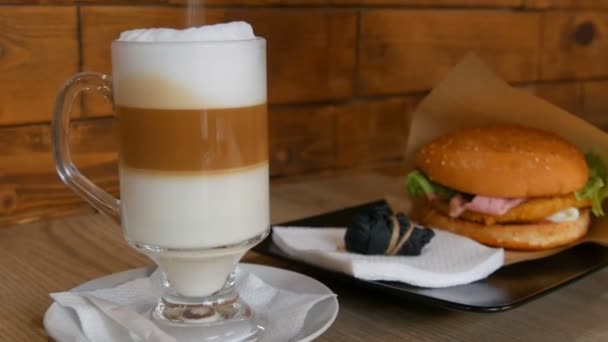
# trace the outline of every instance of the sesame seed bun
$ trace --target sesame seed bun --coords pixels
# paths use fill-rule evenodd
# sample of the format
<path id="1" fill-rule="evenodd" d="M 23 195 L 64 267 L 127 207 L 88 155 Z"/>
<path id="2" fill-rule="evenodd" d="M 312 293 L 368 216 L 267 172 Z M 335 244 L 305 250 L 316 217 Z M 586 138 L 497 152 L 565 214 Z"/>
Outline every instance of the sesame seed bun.
<path id="1" fill-rule="evenodd" d="M 506 224 L 486 225 L 449 217 L 430 207 L 426 207 L 421 217 L 421 223 L 430 227 L 434 227 L 454 232 L 454 233 L 466 236 L 486 245 L 516 250 L 538 250 L 554 248 L 570 244 L 582 238 L 587 232 L 590 220 L 589 209 L 582 209 L 580 215 L 576 221 L 557 223 L 552 222 L 531 224 Z"/>
<path id="2" fill-rule="evenodd" d="M 588 177 L 588 170 L 583 154 L 574 146 L 555 134 L 537 129 L 518 126 L 492 126 L 459 130 L 441 137 L 422 148 L 417 155 L 415 161 L 416 166 L 435 182 L 464 193 L 496 197 L 529 197 L 565 195 L 580 189 L 585 185 Z"/>

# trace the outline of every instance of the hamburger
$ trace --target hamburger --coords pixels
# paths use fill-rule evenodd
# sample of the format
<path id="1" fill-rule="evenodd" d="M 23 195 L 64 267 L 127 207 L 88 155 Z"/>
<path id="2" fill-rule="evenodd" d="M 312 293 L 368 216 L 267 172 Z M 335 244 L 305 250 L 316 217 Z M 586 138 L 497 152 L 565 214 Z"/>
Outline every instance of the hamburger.
<path id="1" fill-rule="evenodd" d="M 422 147 L 415 157 L 415 169 L 407 175 L 407 189 L 410 196 L 422 198 L 422 207 L 418 219 L 425 225 L 451 231 L 471 238 L 487 245 L 519 250 L 539 250 L 563 246 L 579 240 L 587 233 L 591 215 L 604 216 L 602 202 L 608 195 L 608 175 L 601 159 L 595 154 L 584 155 L 577 147 L 555 134 L 537 129 L 519 126 L 487 126 L 459 130 L 443 136 Z"/>

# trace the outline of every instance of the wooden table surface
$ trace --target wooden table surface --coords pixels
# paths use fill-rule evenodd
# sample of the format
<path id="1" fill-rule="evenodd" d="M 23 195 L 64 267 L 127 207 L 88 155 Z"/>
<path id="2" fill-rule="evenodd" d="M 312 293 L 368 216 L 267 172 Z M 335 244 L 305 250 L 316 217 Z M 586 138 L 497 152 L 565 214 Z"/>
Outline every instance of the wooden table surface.
<path id="1" fill-rule="evenodd" d="M 603 270 L 536 301 L 504 313 L 484 314 L 451 311 L 400 300 L 325 279 L 321 279 L 338 294 L 340 313 L 335 323 L 318 341 L 513 341 L 608 341 L 608 270 Z M 103 216 L 97 214 L 18 226 L 0 227 L 0 341 L 36 341 L 48 339 L 42 324 L 42 318 L 51 301 L 48 294 L 69 289 L 83 282 L 105 275 L 151 264 L 149 260 L 128 247 L 119 228 Z M 372 174 L 332 178 L 325 178 L 272 185 L 272 222 L 280 222 L 353 205 L 403 191 L 402 180 Z M 288 263 L 250 253 L 245 257 L 248 262 L 261 263 L 303 271 Z"/>

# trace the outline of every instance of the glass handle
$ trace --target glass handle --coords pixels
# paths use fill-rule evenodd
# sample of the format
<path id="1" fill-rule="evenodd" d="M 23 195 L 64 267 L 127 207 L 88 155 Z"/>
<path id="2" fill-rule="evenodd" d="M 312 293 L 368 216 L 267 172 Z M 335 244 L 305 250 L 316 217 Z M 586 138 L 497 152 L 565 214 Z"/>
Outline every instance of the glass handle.
<path id="1" fill-rule="evenodd" d="M 96 185 L 82 174 L 72 162 L 69 145 L 70 121 L 70 114 L 74 101 L 81 92 L 95 90 L 103 95 L 108 101 L 112 102 L 112 84 L 111 77 L 102 74 L 87 72 L 75 75 L 65 83 L 57 97 L 54 110 L 51 133 L 52 137 L 53 155 L 59 177 L 76 193 L 82 197 L 98 210 L 120 223 L 120 201 Z"/>

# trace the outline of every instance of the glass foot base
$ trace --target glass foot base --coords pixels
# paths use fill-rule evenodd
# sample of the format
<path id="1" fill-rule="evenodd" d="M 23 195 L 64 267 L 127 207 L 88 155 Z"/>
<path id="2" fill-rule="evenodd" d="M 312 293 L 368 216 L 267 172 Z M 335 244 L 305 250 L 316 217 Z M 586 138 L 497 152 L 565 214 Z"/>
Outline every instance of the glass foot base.
<path id="1" fill-rule="evenodd" d="M 198 341 L 260 341 L 264 332 L 263 326 L 259 319 L 246 304 L 236 296 L 232 298 L 218 302 L 205 302 L 197 304 L 174 302 L 166 298 L 161 298 L 152 314 L 156 322 L 167 332 L 180 330 L 180 335 L 192 333 Z"/>
<path id="2" fill-rule="evenodd" d="M 131 242 L 137 248 L 153 259 L 158 264 L 162 271 L 160 282 L 161 297 L 151 313 L 152 318 L 158 327 L 179 340 L 206 341 L 260 341 L 264 333 L 263 313 L 257 314 L 240 298 L 235 288 L 236 277 L 235 266 L 244 253 L 267 236 L 269 229 L 259 235 L 232 245 L 215 247 L 206 249 L 171 249 Z"/>

